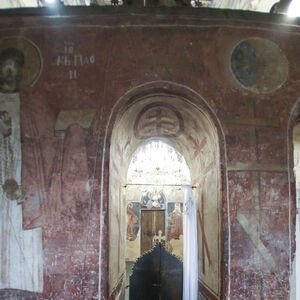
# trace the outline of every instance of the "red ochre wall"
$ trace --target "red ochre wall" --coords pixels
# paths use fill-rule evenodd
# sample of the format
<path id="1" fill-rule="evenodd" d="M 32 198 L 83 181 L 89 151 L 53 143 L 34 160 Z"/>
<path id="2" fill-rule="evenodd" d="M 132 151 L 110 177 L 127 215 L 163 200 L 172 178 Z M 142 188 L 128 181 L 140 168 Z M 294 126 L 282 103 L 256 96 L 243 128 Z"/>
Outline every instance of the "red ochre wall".
<path id="1" fill-rule="evenodd" d="M 103 209 L 103 227 L 101 246 L 101 299 L 108 299 L 108 181 L 109 146 L 113 123 L 108 126 L 110 114 L 114 123 L 117 113 L 113 106 L 143 90 L 159 89 L 160 93 L 173 89 L 183 97 L 187 90 L 202 97 L 215 115 L 220 139 L 225 155 L 221 160 L 223 189 L 222 204 L 223 243 L 222 292 L 221 298 L 242 299 L 289 299 L 289 274 L 294 252 L 295 191 L 292 170 L 290 130 L 298 115 L 297 111 L 291 112 L 299 96 L 300 68 L 300 23 L 286 25 L 283 17 L 227 11 L 207 10 L 128 10 L 124 9 L 86 10 L 77 8 L 62 11 L 60 17 L 34 16 L 28 10 L 0 13 L 0 38 L 20 36 L 33 42 L 40 51 L 43 63 L 41 75 L 33 86 L 21 86 L 22 168 L 22 187 L 27 193 L 23 207 L 23 229 L 42 227 L 44 264 L 44 292 L 37 295 L 41 299 L 92 299 L 98 296 L 100 213 Z M 234 47 L 243 39 L 257 37 L 272 41 L 281 49 L 288 62 L 288 77 L 281 87 L 271 93 L 256 93 L 242 87 L 234 77 L 230 67 L 230 57 Z M 54 129 L 59 113 L 64 110 L 94 110 L 94 123 L 86 129 L 74 124 L 66 129 L 63 141 L 56 135 Z M 0 297 L 6 299 L 10 295 L 16 299 L 35 297 L 33 292 L 6 290 L 0 292 Z M 247 219 L 249 229 L 259 233 L 255 243 L 238 220 L 239 213 Z M 30 194 L 38 191 L 43 194 L 40 202 L 31 201 Z M 270 261 L 263 255 L 267 252 L 275 262 L 270 268 Z M 85 185 L 88 180 L 90 187 L 89 192 Z M 43 184 L 34 178 L 42 178 Z M 40 14 L 47 14 L 43 9 Z"/>

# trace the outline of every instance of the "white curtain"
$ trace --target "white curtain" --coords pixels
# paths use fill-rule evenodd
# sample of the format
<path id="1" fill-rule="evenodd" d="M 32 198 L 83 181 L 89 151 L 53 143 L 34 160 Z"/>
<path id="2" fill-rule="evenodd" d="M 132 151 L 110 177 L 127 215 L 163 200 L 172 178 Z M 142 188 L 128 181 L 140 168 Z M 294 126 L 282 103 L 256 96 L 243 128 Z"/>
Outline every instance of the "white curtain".
<path id="1" fill-rule="evenodd" d="M 184 245 L 183 258 L 183 300 L 197 300 L 198 296 L 198 254 L 197 231 L 197 226 L 196 211 L 193 194 L 192 186 L 183 186 L 184 198 L 183 230 L 183 241 Z"/>

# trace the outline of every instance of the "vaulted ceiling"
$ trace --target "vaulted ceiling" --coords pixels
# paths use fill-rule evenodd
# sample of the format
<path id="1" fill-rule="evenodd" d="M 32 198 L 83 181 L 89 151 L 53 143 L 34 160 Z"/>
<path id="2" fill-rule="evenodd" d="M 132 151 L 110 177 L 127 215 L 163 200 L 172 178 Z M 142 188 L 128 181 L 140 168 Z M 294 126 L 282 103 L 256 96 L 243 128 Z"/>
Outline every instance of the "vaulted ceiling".
<path id="1" fill-rule="evenodd" d="M 287 14 L 291 17 L 300 17 L 300 0 L 0 0 L 0 9 L 4 9 L 32 7 L 45 7 L 68 6 L 98 6 L 125 5 L 123 4 L 139 7 L 155 7 L 159 6 L 172 7 L 176 6 L 183 7 L 191 6 L 195 8 L 204 7 L 223 9 L 242 10 L 259 12 L 264 13 L 274 13 Z"/>
<path id="2" fill-rule="evenodd" d="M 192 4 L 196 3 L 196 6 L 230 9 L 248 10 L 262 12 L 269 12 L 271 8 L 278 0 L 203 0 L 205 1 L 197 0 L 192 0 Z M 37 7 L 49 5 L 52 2 L 59 1 L 57 0 L 0 0 L 0 8 L 9 8 L 32 7 Z M 72 6 L 105 5 L 109 5 L 111 2 L 111 0 L 60 0 L 61 3 L 67 6 L 72 5 Z M 185 3 L 186 5 L 186 1 L 175 1 L 170 0 L 168 1 L 163 1 L 163 5 L 168 6 L 172 6 L 178 4 L 178 2 Z"/>

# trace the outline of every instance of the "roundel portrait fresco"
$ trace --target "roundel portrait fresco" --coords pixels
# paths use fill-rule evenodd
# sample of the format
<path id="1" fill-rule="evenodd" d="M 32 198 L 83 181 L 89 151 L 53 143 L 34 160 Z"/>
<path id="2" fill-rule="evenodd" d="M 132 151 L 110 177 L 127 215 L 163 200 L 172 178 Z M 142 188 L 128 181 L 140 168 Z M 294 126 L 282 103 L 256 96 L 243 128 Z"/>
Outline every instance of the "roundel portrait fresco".
<path id="1" fill-rule="evenodd" d="M 231 57 L 231 70 L 236 80 L 245 88 L 257 93 L 269 93 L 281 87 L 286 80 L 288 73 L 288 63 L 286 57 L 278 46 L 271 41 L 260 38 L 250 38 L 240 42 L 233 50 Z"/>
<path id="2" fill-rule="evenodd" d="M 30 41 L 24 38 L 20 37 L 8 37 L 0 40 L 0 65 L 1 69 L 0 76 L 0 87 L 2 92 L 13 92 L 17 90 L 18 86 L 32 86 L 36 82 L 40 75 L 42 68 L 42 60 L 41 55 L 37 47 Z"/>

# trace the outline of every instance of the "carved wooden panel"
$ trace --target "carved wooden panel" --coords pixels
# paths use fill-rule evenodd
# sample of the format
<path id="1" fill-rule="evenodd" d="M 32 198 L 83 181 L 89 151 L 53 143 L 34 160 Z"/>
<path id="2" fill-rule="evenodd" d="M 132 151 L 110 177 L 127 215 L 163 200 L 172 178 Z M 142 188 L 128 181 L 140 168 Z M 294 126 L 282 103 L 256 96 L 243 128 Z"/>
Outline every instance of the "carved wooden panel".
<path id="1" fill-rule="evenodd" d="M 153 238 L 154 236 L 159 234 L 159 230 L 163 231 L 162 232 L 162 236 L 165 236 L 165 211 L 163 210 L 142 210 L 141 219 L 142 224 L 141 225 L 141 252 L 142 254 L 152 249 L 153 245 Z"/>

